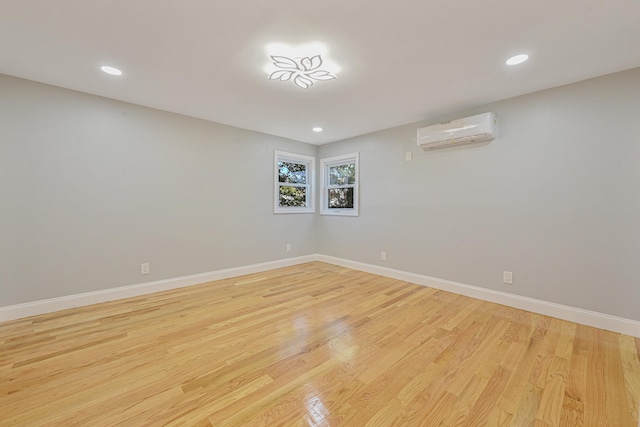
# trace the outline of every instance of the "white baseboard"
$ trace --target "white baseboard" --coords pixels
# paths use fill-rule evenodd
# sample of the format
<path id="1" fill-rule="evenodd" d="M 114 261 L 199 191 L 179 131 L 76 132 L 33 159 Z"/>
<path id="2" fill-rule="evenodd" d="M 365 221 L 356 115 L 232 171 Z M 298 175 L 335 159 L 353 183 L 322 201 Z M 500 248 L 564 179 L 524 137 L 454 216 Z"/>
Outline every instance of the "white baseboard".
<path id="1" fill-rule="evenodd" d="M 318 258 L 316 254 L 273 261 L 209 272 L 139 284 L 67 296 L 37 301 L 4 307 L 0 307 L 0 321 L 6 321 L 73 308 L 104 302 L 169 290 L 188 286 L 250 274 L 316 261 Z"/>
<path id="2" fill-rule="evenodd" d="M 447 291 L 466 296 L 553 317 L 619 333 L 640 338 L 640 322 L 633 320 L 573 307 L 474 286 L 437 278 L 349 260 L 319 254 L 316 260 L 374 274 Z"/>
<path id="3" fill-rule="evenodd" d="M 558 318 L 640 338 L 640 322 L 592 311 L 549 302 L 442 279 L 325 255 L 315 254 L 232 268 L 163 280 L 68 296 L 37 301 L 0 308 L 0 321 L 6 321 L 109 301 L 142 295 L 255 273 L 316 261 L 320 261 L 332 264 L 442 290 Z"/>

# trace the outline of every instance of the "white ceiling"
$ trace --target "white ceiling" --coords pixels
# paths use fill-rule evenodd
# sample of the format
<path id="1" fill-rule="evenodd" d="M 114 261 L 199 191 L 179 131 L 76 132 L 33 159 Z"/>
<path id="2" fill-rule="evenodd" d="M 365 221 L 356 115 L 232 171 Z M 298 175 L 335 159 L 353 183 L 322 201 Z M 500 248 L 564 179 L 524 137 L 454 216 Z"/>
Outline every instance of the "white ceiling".
<path id="1" fill-rule="evenodd" d="M 320 144 L 437 116 L 505 98 L 640 66 L 640 1 L 636 0 L 322 0 L 0 0 L 0 73 L 10 75 L 315 144 Z M 265 46 L 274 42 L 296 45 L 321 41 L 328 48 L 325 56 L 341 66 L 335 80 L 318 82 L 306 91 L 289 82 L 267 80 L 266 65 L 270 62 Z M 529 53 L 530 61 L 510 68 L 503 61 L 517 53 Z M 116 78 L 98 71 L 104 63 L 122 68 L 124 75 Z M 310 129 L 316 125 L 325 128 L 319 135 Z"/>

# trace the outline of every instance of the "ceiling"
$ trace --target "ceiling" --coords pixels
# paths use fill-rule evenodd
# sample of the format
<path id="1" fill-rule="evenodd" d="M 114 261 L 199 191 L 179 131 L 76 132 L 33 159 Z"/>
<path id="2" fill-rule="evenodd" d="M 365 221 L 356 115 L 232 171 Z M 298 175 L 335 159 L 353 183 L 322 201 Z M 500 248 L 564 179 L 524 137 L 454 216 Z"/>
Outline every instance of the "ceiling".
<path id="1" fill-rule="evenodd" d="M 0 0 L 0 73 L 315 144 L 321 144 L 446 114 L 478 105 L 613 72 L 640 66 L 640 0 L 548 0 L 526 1 L 502 0 L 267 0 Z M 339 67 L 334 80 L 318 81 L 306 90 L 290 81 L 269 80 L 265 67 L 270 63 L 268 47 L 275 43 L 297 46 L 311 43 L 322 44 L 325 66 L 334 61 Z M 509 68 L 504 60 L 518 53 L 530 54 L 529 62 Z M 124 75 L 117 77 L 102 73 L 98 67 L 105 64 L 122 68 Z M 316 125 L 325 129 L 320 134 L 311 131 Z"/>

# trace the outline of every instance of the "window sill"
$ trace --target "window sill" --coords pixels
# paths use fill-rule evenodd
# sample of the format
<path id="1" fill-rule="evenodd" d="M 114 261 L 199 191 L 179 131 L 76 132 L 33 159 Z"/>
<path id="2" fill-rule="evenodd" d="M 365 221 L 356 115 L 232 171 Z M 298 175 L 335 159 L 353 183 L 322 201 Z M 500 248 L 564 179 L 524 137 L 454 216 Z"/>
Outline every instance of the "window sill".
<path id="1" fill-rule="evenodd" d="M 304 209 L 306 210 L 276 210 L 272 213 L 277 214 L 314 214 L 317 212 L 314 210 Z"/>
<path id="2" fill-rule="evenodd" d="M 357 212 L 331 212 L 324 211 L 320 212 L 320 215 L 335 216 L 346 216 L 355 217 L 359 216 L 359 213 Z"/>

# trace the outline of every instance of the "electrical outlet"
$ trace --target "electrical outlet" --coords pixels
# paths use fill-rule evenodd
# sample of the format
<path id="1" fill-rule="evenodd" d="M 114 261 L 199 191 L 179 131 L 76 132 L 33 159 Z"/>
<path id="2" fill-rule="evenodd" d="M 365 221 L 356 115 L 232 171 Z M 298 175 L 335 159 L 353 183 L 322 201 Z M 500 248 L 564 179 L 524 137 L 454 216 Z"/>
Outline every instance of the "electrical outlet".
<path id="1" fill-rule="evenodd" d="M 503 271 L 503 282 L 506 284 L 513 284 L 513 273 L 509 271 Z"/>
<path id="2" fill-rule="evenodd" d="M 287 243 L 286 246 L 285 251 L 287 252 L 291 252 L 291 244 Z"/>
<path id="3" fill-rule="evenodd" d="M 410 152 L 405 152 L 405 161 L 411 161 L 412 159 L 412 152 L 408 151 Z"/>
<path id="4" fill-rule="evenodd" d="M 381 254 L 381 259 L 382 261 L 386 261 L 387 259 L 387 253 L 384 251 L 382 251 Z"/>
<path id="5" fill-rule="evenodd" d="M 142 263 L 141 266 L 141 273 L 142 275 L 149 274 L 150 272 L 150 264 L 148 263 Z"/>

